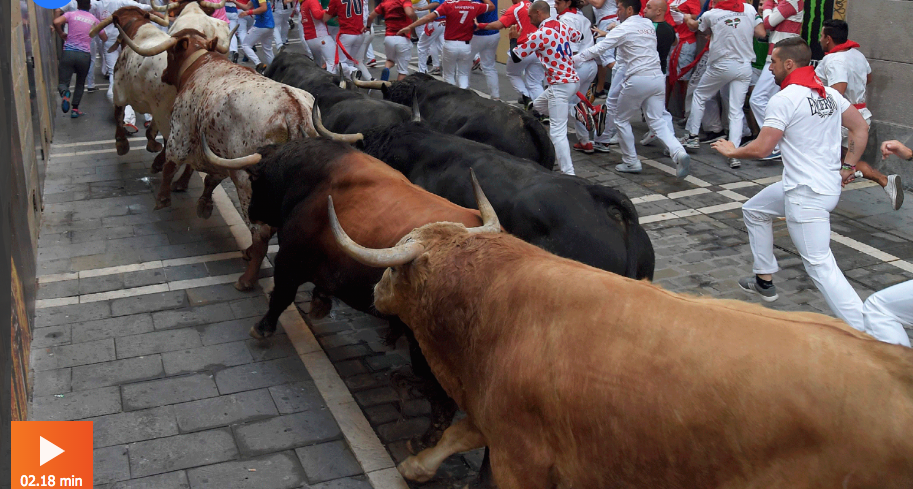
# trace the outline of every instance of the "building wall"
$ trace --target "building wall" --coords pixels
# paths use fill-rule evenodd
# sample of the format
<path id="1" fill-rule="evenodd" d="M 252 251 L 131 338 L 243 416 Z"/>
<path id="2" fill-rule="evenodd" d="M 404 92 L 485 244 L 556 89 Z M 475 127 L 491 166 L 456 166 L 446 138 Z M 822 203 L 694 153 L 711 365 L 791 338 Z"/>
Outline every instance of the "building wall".
<path id="1" fill-rule="evenodd" d="M 901 161 L 894 156 L 882 162 L 877 150 L 883 140 L 896 139 L 913 148 L 913 30 L 909 29 L 913 21 L 913 0 L 847 0 L 846 19 L 849 25 L 850 38 L 861 45 L 860 50 L 868 57 L 872 72 L 872 80 L 867 92 L 867 105 L 873 114 L 873 120 L 868 147 L 864 157 L 865 161 L 874 162 L 884 173 L 901 173 L 906 188 L 913 188 L 913 163 Z"/>

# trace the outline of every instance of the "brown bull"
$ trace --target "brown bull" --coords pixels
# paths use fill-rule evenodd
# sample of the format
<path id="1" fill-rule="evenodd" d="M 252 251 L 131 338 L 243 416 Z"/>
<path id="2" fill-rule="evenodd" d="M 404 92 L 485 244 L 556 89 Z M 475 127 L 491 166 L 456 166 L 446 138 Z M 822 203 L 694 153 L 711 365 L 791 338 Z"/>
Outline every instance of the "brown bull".
<path id="1" fill-rule="evenodd" d="M 819 314 L 777 312 L 743 302 L 689 297 L 564 259 L 505 234 L 470 234 L 462 226 L 449 223 L 428 224 L 409 233 L 394 249 L 370 250 L 352 243 L 331 214 L 337 239 L 351 255 L 364 263 L 390 266 L 374 289 L 377 311 L 397 315 L 412 329 L 436 377 L 468 416 L 447 430 L 439 445 L 404 461 L 399 470 L 409 479 L 427 481 L 449 454 L 488 445 L 495 481 L 500 489 L 639 487 L 644 488 L 913 488 L 913 350 L 877 342 L 837 320 Z M 498 220 L 483 202 L 479 205 L 487 225 L 494 228 Z"/>

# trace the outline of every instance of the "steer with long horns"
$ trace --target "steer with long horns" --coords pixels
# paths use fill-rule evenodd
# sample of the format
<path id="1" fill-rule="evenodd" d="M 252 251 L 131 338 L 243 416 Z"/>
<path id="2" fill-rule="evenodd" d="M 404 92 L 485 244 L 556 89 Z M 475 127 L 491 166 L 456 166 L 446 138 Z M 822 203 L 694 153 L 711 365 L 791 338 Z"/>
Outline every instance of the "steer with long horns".
<path id="1" fill-rule="evenodd" d="M 672 293 L 650 283 L 632 280 L 559 257 L 504 233 L 471 233 L 460 224 L 431 223 L 406 234 L 394 248 L 372 249 L 359 245 L 347 236 L 329 205 L 330 219 L 337 242 L 355 259 L 369 266 L 388 267 L 373 291 L 378 312 L 397 316 L 412 329 L 435 375 L 468 416 L 447 429 L 439 445 L 406 459 L 398 468 L 408 480 L 427 481 L 449 454 L 488 445 L 495 482 L 502 489 L 638 487 L 693 487 L 706 488 L 776 487 L 913 488 L 913 350 L 876 341 L 834 318 L 818 314 L 781 312 L 738 301 L 700 298 Z M 478 200 L 486 226 L 494 232 L 498 220 L 483 198 Z"/>
<path id="2" fill-rule="evenodd" d="M 126 36 L 124 42 L 142 56 L 154 56 L 167 51 L 167 67 L 162 75 L 163 81 L 176 87 L 177 93 L 171 116 L 171 137 L 166 148 L 166 159 L 179 166 L 186 164 L 198 171 L 205 172 L 204 190 L 197 207 L 198 216 L 208 219 L 213 209 L 212 192 L 224 178 L 230 177 L 236 186 L 242 209 L 242 216 L 251 229 L 253 243 L 245 252 L 245 258 L 250 260 L 248 268 L 235 285 L 240 290 L 251 290 L 255 285 L 272 231 L 270 227 L 250 224 L 247 211 L 250 200 L 251 188 L 247 172 L 238 171 L 248 164 L 248 159 L 235 160 L 242 155 L 248 155 L 264 144 L 281 143 L 300 138 L 317 135 L 310 118 L 315 99 L 307 92 L 283 85 L 263 77 L 252 70 L 235 64 L 216 51 L 219 39 L 209 39 L 198 31 L 185 30 L 175 33 L 166 41 L 155 47 L 138 47 Z M 160 203 L 170 198 L 169 183 L 174 174 L 169 175 L 166 167 L 158 198 Z M 216 161 L 206 157 L 201 137 L 204 133 L 213 153 L 224 159 Z"/>

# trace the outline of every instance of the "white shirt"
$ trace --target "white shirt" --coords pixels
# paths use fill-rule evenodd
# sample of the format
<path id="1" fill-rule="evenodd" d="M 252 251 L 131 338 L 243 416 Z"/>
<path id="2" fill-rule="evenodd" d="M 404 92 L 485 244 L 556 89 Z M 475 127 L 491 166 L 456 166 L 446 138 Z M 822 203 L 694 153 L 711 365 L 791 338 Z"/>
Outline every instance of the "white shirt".
<path id="1" fill-rule="evenodd" d="M 588 60 L 600 56 L 612 48 L 616 48 L 616 59 L 626 67 L 626 77 L 642 75 L 655 75 L 662 76 L 661 66 L 657 50 L 657 41 L 655 28 L 652 21 L 638 15 L 633 15 L 610 31 L 592 47 L 581 51 L 579 55 L 575 57 L 575 63 L 578 62 L 578 56 L 582 60 Z"/>
<path id="2" fill-rule="evenodd" d="M 412 6 L 414 11 L 418 18 L 420 18 L 430 12 L 428 7 L 429 3 L 427 0 L 417 0 L 419 1 L 412 0 L 413 5 Z"/>
<path id="3" fill-rule="evenodd" d="M 614 18 L 617 14 L 617 4 L 615 0 L 606 0 L 602 7 L 599 8 L 593 7 L 595 22 L 597 27 L 601 20 L 607 17 L 613 17 L 609 20 L 618 20 Z"/>
<path id="4" fill-rule="evenodd" d="M 871 73 L 871 68 L 864 55 L 854 48 L 847 50 L 826 55 L 817 66 L 815 71 L 825 86 L 832 86 L 838 83 L 847 83 L 844 96 L 850 104 L 856 105 L 865 103 L 867 75 Z M 872 117 L 866 109 L 859 109 L 863 116 Z"/>
<path id="5" fill-rule="evenodd" d="M 851 105 L 834 89 L 826 87 L 827 99 L 822 99 L 809 88 L 790 84 L 773 96 L 769 101 L 763 126 L 785 131 L 779 145 L 782 154 L 784 190 L 789 190 L 801 185 L 807 186 L 817 193 L 824 195 L 839 195 L 841 191 L 841 178 L 839 174 L 841 163 L 842 115 Z"/>
<path id="6" fill-rule="evenodd" d="M 578 53 L 583 50 L 592 47 L 594 44 L 592 33 L 590 30 L 591 22 L 579 12 L 572 12 L 568 10 L 558 16 L 558 21 L 581 33 L 582 37 L 578 42 L 571 41 L 571 46 L 574 53 Z"/>
<path id="7" fill-rule="evenodd" d="M 701 15 L 698 27 L 700 31 L 710 30 L 712 34 L 712 41 L 710 45 L 708 62 L 713 63 L 719 60 L 730 60 L 742 63 L 752 63 L 756 57 L 753 43 L 755 26 L 762 22 L 753 6 L 744 3 L 744 12 L 738 12 L 714 8 Z"/>
<path id="8" fill-rule="evenodd" d="M 132 6 L 138 7 L 149 12 L 153 8 L 149 5 L 140 3 L 133 0 L 98 0 L 92 2 L 90 12 L 97 18 L 102 21 L 111 16 L 114 12 L 123 7 Z M 111 44 L 118 38 L 119 32 L 113 22 L 103 29 L 108 38 L 107 46 Z"/>

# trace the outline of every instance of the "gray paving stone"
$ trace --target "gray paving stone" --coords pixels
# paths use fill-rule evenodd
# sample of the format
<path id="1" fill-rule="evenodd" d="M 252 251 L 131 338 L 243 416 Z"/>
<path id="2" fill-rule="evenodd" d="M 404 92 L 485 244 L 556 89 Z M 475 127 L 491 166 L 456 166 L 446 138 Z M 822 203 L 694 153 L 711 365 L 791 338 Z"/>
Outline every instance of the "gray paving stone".
<path id="1" fill-rule="evenodd" d="M 216 373 L 215 378 L 221 394 L 227 394 L 305 380 L 311 379 L 300 360 L 296 357 L 288 357 L 280 359 L 242 365 L 225 369 Z"/>
<path id="2" fill-rule="evenodd" d="M 127 358 L 136 356 L 175 351 L 180 349 L 197 347 L 201 345 L 199 334 L 193 329 L 172 330 L 158 331 L 118 338 L 115 341 L 118 358 Z"/>
<path id="3" fill-rule="evenodd" d="M 265 341 L 252 338 L 244 341 L 254 361 L 263 361 L 298 355 L 294 346 L 286 335 L 272 337 Z"/>
<path id="4" fill-rule="evenodd" d="M 33 390 L 32 394 L 35 396 L 45 396 L 70 392 L 72 375 L 71 368 L 59 369 L 35 372 L 33 379 Z"/>
<path id="5" fill-rule="evenodd" d="M 258 319 L 248 318 L 234 320 L 215 323 L 197 327 L 200 333 L 203 345 L 209 345 L 251 339 L 249 333 L 250 329 Z M 285 334 L 280 324 L 274 338 Z"/>
<path id="6" fill-rule="evenodd" d="M 68 324 L 106 318 L 111 316 L 111 304 L 107 301 L 100 301 L 100 302 L 81 304 L 44 308 L 36 310 L 35 315 L 35 327 L 38 328 L 63 324 Z"/>
<path id="7" fill-rule="evenodd" d="M 35 396 L 29 407 L 28 415 L 30 420 L 58 421 L 83 419 L 89 417 L 121 412 L 121 397 L 118 387 L 105 387 L 100 389 L 45 396 Z"/>
<path id="8" fill-rule="evenodd" d="M 233 427 L 234 432 L 240 452 L 245 456 L 252 456 L 314 444 L 332 440 L 341 437 L 341 432 L 335 420 L 329 410 L 314 410 L 298 413 L 278 416 L 265 420 L 250 423 Z"/>
<path id="9" fill-rule="evenodd" d="M 362 469 L 344 441 L 335 441 L 306 447 L 299 448 L 295 450 L 307 475 L 308 482 L 314 484 L 344 477 L 359 475 L 363 473 Z"/>
<path id="10" fill-rule="evenodd" d="M 131 288 L 164 283 L 167 281 L 166 275 L 162 269 L 154 269 L 152 270 L 146 270 L 124 273 L 123 278 L 124 288 Z"/>
<path id="11" fill-rule="evenodd" d="M 110 483 L 130 479 L 130 470 L 126 446 L 113 446 L 93 450 L 93 463 L 94 485 Z"/>
<path id="12" fill-rule="evenodd" d="M 115 359 L 114 343 L 112 339 L 52 347 L 32 351 L 31 367 L 36 371 L 76 366 L 108 361 Z"/>
<path id="13" fill-rule="evenodd" d="M 371 484 L 363 478 L 343 478 L 307 486 L 304 486 L 309 489 L 372 489 Z"/>
<path id="14" fill-rule="evenodd" d="M 211 276 L 216 276 L 227 275 L 236 273 L 240 274 L 244 272 L 248 263 L 241 258 L 232 258 L 230 259 L 220 260 L 208 262 L 205 265 Z"/>
<path id="15" fill-rule="evenodd" d="M 430 420 L 424 416 L 419 418 L 411 418 L 403 419 L 390 423 L 376 427 L 377 434 L 384 443 L 401 440 L 405 440 L 417 435 L 420 435 L 426 431 L 430 425 Z"/>
<path id="16" fill-rule="evenodd" d="M 153 476 L 129 480 L 113 484 L 110 489 L 190 489 L 190 485 L 185 471 L 182 470 Z"/>
<path id="17" fill-rule="evenodd" d="M 122 386 L 125 411 L 141 409 L 202 399 L 217 396 L 219 393 L 211 376 L 207 374 L 197 374 L 186 376 L 169 378 Z"/>
<path id="18" fill-rule="evenodd" d="M 71 325 L 60 325 L 46 328 L 39 328 L 34 330 L 31 345 L 31 349 L 44 348 L 67 344 L 71 342 Z"/>
<path id="19" fill-rule="evenodd" d="M 158 354 L 153 356 L 137 357 L 83 366 L 74 367 L 73 371 L 72 388 L 77 391 L 112 385 L 117 385 L 160 377 L 164 372 L 161 358 Z"/>
<path id="20" fill-rule="evenodd" d="M 187 294 L 190 300 L 191 305 L 197 306 L 220 302 L 249 298 L 254 294 L 262 295 L 262 291 L 258 289 L 250 292 L 245 292 L 239 291 L 231 284 L 216 285 L 196 288 L 187 290 Z"/>
<path id="21" fill-rule="evenodd" d="M 370 349 L 364 345 L 350 345 L 326 350 L 327 356 L 334 362 L 367 356 L 371 353 Z"/>
<path id="22" fill-rule="evenodd" d="M 269 392 L 276 406 L 281 414 L 286 414 L 317 409 L 322 409 L 326 407 L 325 402 L 319 391 L 313 381 L 308 380 L 306 381 L 296 382 L 270 387 Z"/>
<path id="23" fill-rule="evenodd" d="M 305 473 L 294 453 L 287 451 L 241 461 L 232 461 L 187 470 L 191 486 L 195 489 L 215 489 L 232 488 L 243 489 L 247 488 L 256 489 L 266 488 L 275 489 L 289 489 L 298 487 L 305 482 Z"/>
<path id="24" fill-rule="evenodd" d="M 84 278 L 79 280 L 79 295 L 91 294 L 123 289 L 124 285 L 122 274 L 113 274 L 94 277 Z"/>
<path id="25" fill-rule="evenodd" d="M 204 263 L 197 263 L 195 264 L 191 264 L 164 268 L 164 272 L 168 281 L 176 281 L 193 279 L 206 277 L 209 276 L 208 271 Z"/>
<path id="26" fill-rule="evenodd" d="M 79 295 L 78 280 L 66 280 L 68 281 L 53 282 L 45 284 L 40 284 L 38 289 L 36 299 L 42 299 L 69 297 Z"/>
<path id="27" fill-rule="evenodd" d="M 178 425 L 182 432 L 198 431 L 271 417 L 279 414 L 269 392 L 265 389 L 261 389 L 173 405 Z"/>
<path id="28" fill-rule="evenodd" d="M 88 419 L 93 422 L 93 431 L 94 447 L 98 448 L 115 445 L 122 445 L 139 441 L 176 435 L 178 434 L 178 428 L 173 407 L 169 405 L 151 409 L 113 414 Z"/>
<path id="29" fill-rule="evenodd" d="M 398 410 L 394 406 L 393 404 L 383 404 L 381 405 L 371 406 L 363 409 L 365 415 L 372 426 L 375 426 L 388 423 L 402 418 Z"/>
<path id="30" fill-rule="evenodd" d="M 361 406 L 369 406 L 399 401 L 400 397 L 395 390 L 390 387 L 383 387 L 355 393 L 352 395 Z"/>
<path id="31" fill-rule="evenodd" d="M 268 309 L 268 301 L 265 295 L 260 295 L 256 297 L 251 297 L 231 302 L 230 306 L 235 318 L 247 318 L 264 316 Z"/>
<path id="32" fill-rule="evenodd" d="M 130 468 L 131 474 L 135 477 L 143 477 L 183 469 L 222 462 L 238 458 L 238 451 L 229 429 L 217 429 L 202 432 L 173 436 L 128 444 Z"/>
<path id="33" fill-rule="evenodd" d="M 114 318 L 82 322 L 76 323 L 72 325 L 72 343 L 78 343 L 116 337 L 146 333 L 153 330 L 152 316 L 149 314 L 138 314 L 140 315 L 122 316 Z"/>
<path id="34" fill-rule="evenodd" d="M 195 307 L 179 310 L 164 311 L 153 314 L 153 321 L 156 330 L 181 328 L 206 324 L 234 319 L 234 316 L 230 308 L 225 304 L 215 304 L 210 306 Z"/>
<path id="35" fill-rule="evenodd" d="M 128 315 L 179 308 L 187 305 L 187 294 L 183 291 L 174 291 L 140 296 L 117 299 L 112 300 L 111 307 L 113 316 Z"/>
<path id="36" fill-rule="evenodd" d="M 166 373 L 170 376 L 182 373 L 205 371 L 216 371 L 229 367 L 244 364 L 251 363 L 253 360 L 244 342 L 233 342 L 165 353 L 162 355 Z"/>

